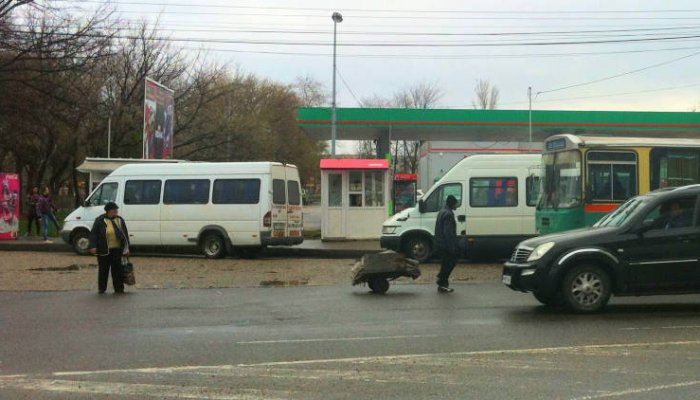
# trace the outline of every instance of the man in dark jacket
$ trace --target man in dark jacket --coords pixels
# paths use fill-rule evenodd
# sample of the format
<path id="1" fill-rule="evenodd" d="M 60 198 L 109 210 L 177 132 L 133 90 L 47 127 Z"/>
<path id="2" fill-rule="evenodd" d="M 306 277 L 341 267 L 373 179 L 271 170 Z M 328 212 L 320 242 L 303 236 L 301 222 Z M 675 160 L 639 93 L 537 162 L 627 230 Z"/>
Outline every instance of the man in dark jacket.
<path id="1" fill-rule="evenodd" d="M 110 202 L 105 205 L 105 214 L 96 218 L 90 233 L 90 253 L 97 255 L 99 268 L 98 275 L 98 288 L 100 295 L 106 291 L 110 269 L 115 293 L 124 293 L 123 271 L 122 262 L 122 256 L 129 256 L 129 248 L 128 232 L 125 220 L 118 215 L 118 207 L 114 202 Z"/>
<path id="2" fill-rule="evenodd" d="M 441 268 L 437 278 L 438 292 L 445 293 L 453 292 L 453 289 L 449 287 L 449 277 L 456 264 L 459 255 L 459 251 L 454 212 L 458 205 L 457 199 L 453 195 L 449 195 L 446 200 L 446 205 L 439 211 L 436 221 L 434 237 L 436 250 L 441 257 Z"/>

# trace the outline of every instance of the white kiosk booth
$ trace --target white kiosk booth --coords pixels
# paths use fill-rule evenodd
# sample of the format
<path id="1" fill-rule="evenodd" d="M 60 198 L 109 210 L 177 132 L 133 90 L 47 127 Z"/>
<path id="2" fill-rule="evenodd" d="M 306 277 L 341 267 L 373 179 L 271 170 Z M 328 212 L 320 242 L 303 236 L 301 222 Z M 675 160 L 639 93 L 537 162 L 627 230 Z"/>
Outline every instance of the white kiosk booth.
<path id="1" fill-rule="evenodd" d="M 382 159 L 322 159 L 320 165 L 322 174 L 321 178 L 322 194 L 321 206 L 322 210 L 322 240 L 373 239 L 380 238 L 383 223 L 389 215 L 391 178 L 389 172 L 389 161 Z"/>

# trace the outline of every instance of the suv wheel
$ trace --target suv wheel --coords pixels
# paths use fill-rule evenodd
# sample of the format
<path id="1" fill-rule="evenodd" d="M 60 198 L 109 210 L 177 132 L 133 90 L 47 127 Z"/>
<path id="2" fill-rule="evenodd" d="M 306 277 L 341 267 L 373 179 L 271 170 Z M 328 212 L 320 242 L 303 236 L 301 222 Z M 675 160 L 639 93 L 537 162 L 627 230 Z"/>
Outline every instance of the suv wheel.
<path id="1" fill-rule="evenodd" d="M 577 312 L 588 313 L 599 311 L 607 304 L 611 294 L 611 281 L 609 276 L 602 268 L 592 265 L 581 265 L 573 268 L 566 274 L 562 282 L 561 293 L 566 304 L 573 310 Z"/>
<path id="2" fill-rule="evenodd" d="M 421 262 L 426 262 L 430 258 L 432 251 L 432 247 L 430 241 L 422 237 L 418 236 L 410 239 L 407 243 L 405 252 L 408 257 L 415 259 Z"/>

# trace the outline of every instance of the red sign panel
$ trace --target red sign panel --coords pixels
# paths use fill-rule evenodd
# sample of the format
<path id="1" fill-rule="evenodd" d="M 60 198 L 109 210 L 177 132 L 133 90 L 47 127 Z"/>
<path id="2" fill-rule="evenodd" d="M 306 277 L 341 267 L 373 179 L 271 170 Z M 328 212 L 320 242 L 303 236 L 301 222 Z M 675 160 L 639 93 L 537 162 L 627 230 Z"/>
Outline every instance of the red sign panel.
<path id="1" fill-rule="evenodd" d="M 2 186 L 0 193 L 0 240 L 16 239 L 18 235 L 20 214 L 20 180 L 18 174 L 0 173 L 0 183 Z"/>

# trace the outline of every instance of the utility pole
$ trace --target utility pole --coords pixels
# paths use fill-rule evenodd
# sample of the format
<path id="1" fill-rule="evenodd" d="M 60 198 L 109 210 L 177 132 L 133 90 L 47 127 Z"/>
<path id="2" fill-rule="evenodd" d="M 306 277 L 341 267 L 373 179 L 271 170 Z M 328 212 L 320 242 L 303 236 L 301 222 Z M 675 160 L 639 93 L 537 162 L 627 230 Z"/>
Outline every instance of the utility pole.
<path id="1" fill-rule="evenodd" d="M 341 14 L 335 11 L 332 15 L 332 19 L 334 23 L 333 44 L 333 66 L 332 89 L 332 94 L 331 139 L 331 158 L 335 158 L 336 154 L 336 46 L 337 28 L 337 24 L 342 22 L 343 18 Z"/>
<path id="2" fill-rule="evenodd" d="M 529 109 L 529 114 L 528 112 L 529 118 L 528 128 L 529 132 L 529 150 L 532 150 L 532 90 L 531 86 L 529 87 L 528 87 Z"/>

